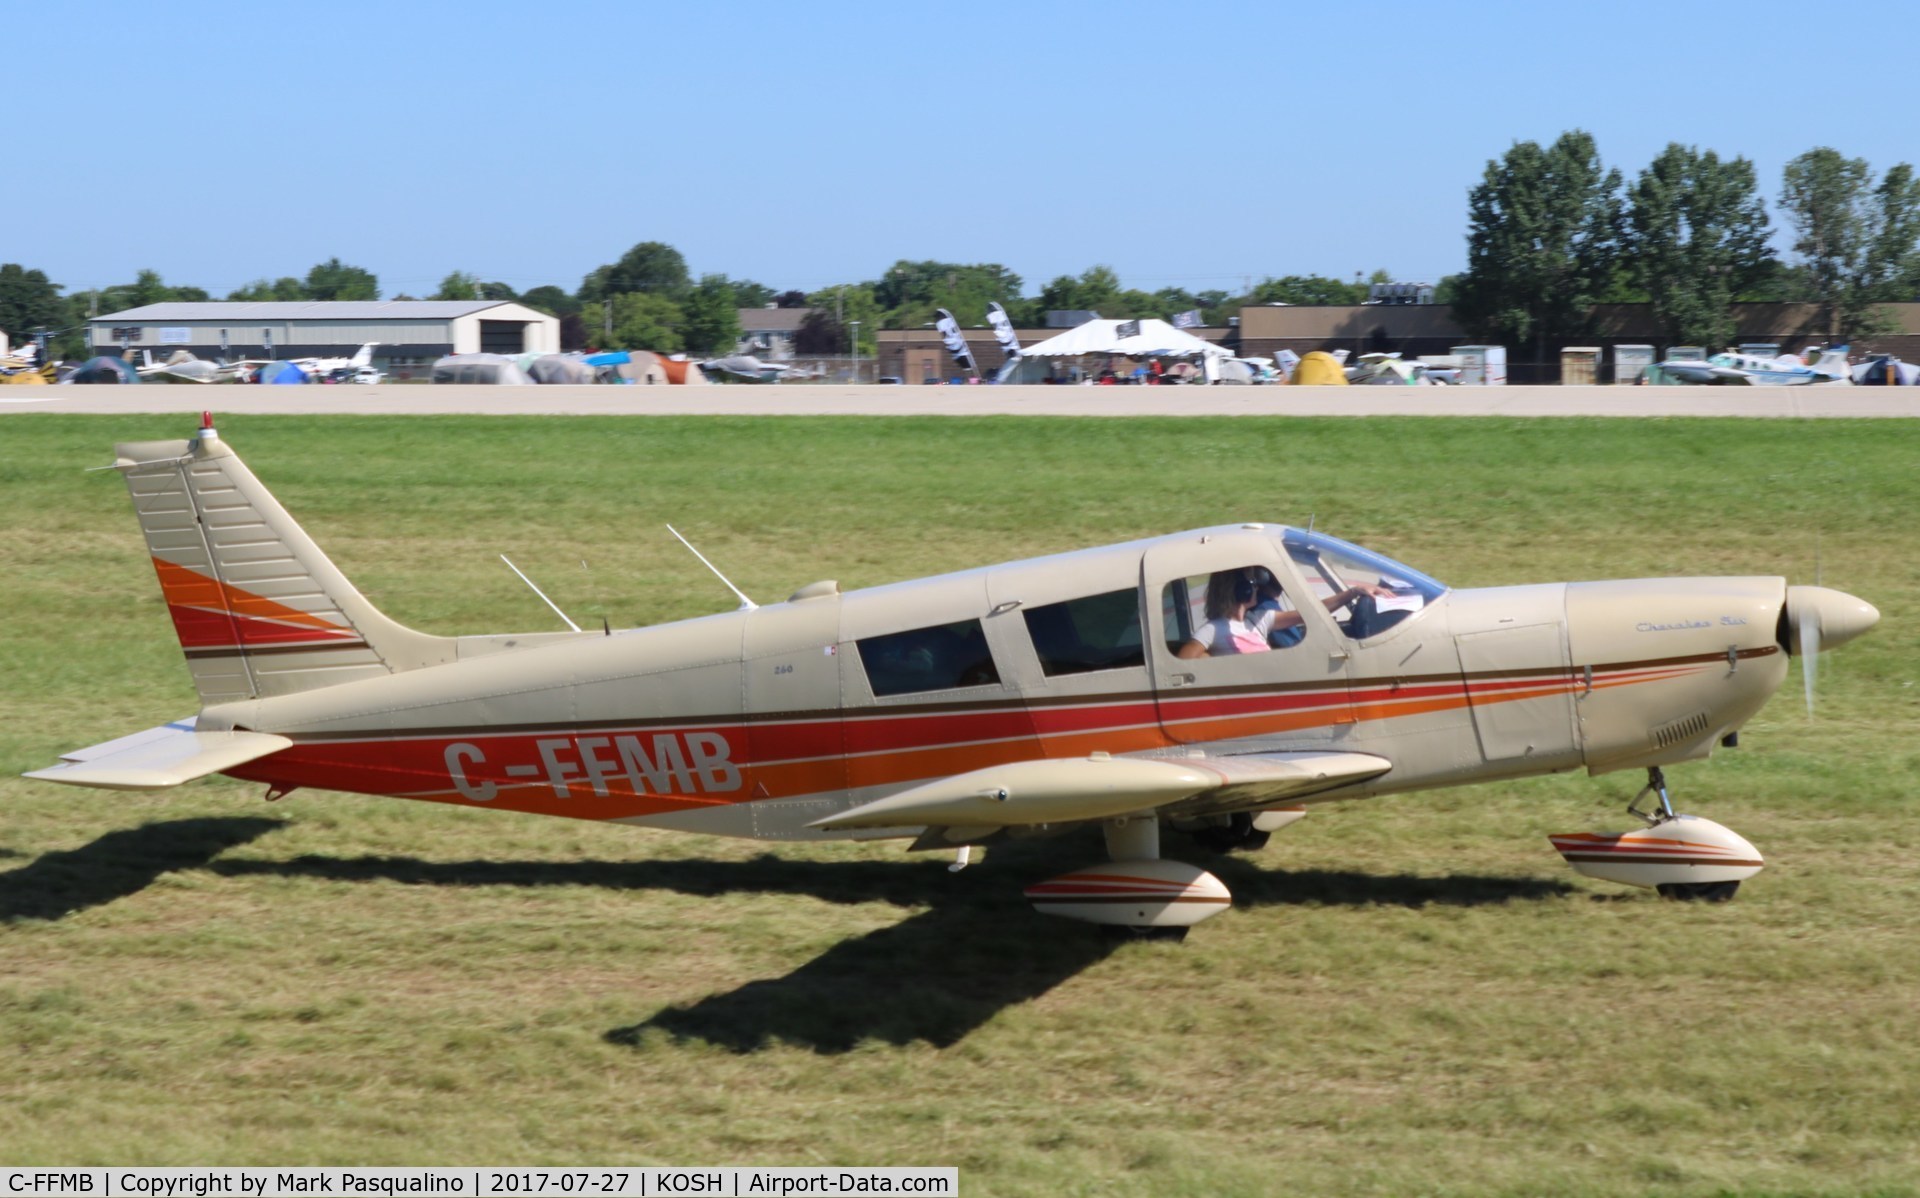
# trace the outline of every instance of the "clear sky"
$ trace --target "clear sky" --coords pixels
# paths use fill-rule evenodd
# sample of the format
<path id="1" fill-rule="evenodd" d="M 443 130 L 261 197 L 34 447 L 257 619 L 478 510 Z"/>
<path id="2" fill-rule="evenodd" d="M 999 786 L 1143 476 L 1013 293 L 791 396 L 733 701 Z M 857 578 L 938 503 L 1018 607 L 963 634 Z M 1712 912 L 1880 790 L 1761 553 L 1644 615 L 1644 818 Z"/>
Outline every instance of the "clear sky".
<path id="1" fill-rule="evenodd" d="M 453 269 L 518 287 L 566 286 L 641 240 L 675 245 L 692 269 L 803 289 L 874 278 L 898 258 L 1000 263 L 1023 275 L 1029 295 L 1051 278 L 1108 263 L 1128 286 L 1239 289 L 1249 277 L 1387 270 L 1397 278 L 1434 280 L 1464 267 L 1465 192 L 1508 145 L 1584 127 L 1630 179 L 1670 140 L 1753 160 L 1770 201 L 1789 158 L 1823 143 L 1884 168 L 1920 157 L 1913 112 L 1920 12 L 1908 3 L 1643 2 L 1134 3 L 1045 4 L 493 2 L 103 3 L 71 9 L 6 2 L 13 148 L 0 259 L 39 268 L 70 290 L 130 281 L 141 267 L 221 295 L 257 276 L 299 275 L 331 256 L 376 272 L 384 294 L 426 295 Z"/>

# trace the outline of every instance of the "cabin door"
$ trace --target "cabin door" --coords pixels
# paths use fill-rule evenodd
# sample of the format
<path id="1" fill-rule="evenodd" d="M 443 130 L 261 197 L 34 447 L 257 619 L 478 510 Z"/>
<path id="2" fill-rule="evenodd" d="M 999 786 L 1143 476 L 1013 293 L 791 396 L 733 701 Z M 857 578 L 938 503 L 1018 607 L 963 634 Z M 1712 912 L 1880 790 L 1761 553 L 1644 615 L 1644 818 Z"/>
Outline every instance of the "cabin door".
<path id="1" fill-rule="evenodd" d="M 1315 594 L 1281 547 L 1276 530 L 1246 529 L 1154 544 L 1143 556 L 1143 600 L 1148 620 L 1148 654 L 1162 734 L 1175 743 L 1231 742 L 1240 751 L 1254 751 L 1281 743 L 1294 747 L 1337 743 L 1355 724 L 1349 676 L 1350 644 L 1321 605 L 1311 599 L 1296 608 L 1297 597 Z M 1203 633 L 1222 593 L 1235 575 L 1269 573 L 1280 588 L 1279 603 L 1295 628 L 1271 639 L 1242 634 L 1232 653 L 1219 641 L 1230 630 L 1220 623 Z M 1204 656 L 1181 658 L 1181 646 L 1209 636 L 1216 642 Z"/>

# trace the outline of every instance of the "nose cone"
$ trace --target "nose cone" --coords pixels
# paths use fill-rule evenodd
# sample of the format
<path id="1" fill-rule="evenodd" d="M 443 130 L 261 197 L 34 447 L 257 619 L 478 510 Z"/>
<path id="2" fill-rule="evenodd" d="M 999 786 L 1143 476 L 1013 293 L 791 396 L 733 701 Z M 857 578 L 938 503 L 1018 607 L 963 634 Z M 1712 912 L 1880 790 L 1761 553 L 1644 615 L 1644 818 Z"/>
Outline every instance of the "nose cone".
<path id="1" fill-rule="evenodd" d="M 1790 650 L 1798 657 L 1809 648 L 1815 651 L 1840 645 L 1866 632 L 1877 623 L 1880 614 L 1874 606 L 1852 595 L 1825 587 L 1809 586 L 1790 586 L 1787 591 L 1786 610 Z M 1802 646 L 1803 631 L 1811 627 L 1818 639 L 1808 646 Z"/>

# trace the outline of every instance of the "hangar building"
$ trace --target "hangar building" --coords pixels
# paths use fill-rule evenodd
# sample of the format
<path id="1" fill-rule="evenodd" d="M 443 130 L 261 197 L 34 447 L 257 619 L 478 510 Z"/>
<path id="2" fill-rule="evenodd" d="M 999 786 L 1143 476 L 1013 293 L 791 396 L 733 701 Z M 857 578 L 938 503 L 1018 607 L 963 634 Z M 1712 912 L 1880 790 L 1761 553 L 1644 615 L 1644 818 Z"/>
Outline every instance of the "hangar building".
<path id="1" fill-rule="evenodd" d="M 373 364 L 394 375 L 427 368 L 437 358 L 454 353 L 550 353 L 559 351 L 559 319 L 520 304 L 502 301 L 395 301 L 354 302 L 173 302 L 153 304 L 91 318 L 89 340 L 98 354 L 151 351 L 156 362 L 180 348 L 205 358 L 288 358 L 349 356 L 364 342 L 378 342 Z"/>

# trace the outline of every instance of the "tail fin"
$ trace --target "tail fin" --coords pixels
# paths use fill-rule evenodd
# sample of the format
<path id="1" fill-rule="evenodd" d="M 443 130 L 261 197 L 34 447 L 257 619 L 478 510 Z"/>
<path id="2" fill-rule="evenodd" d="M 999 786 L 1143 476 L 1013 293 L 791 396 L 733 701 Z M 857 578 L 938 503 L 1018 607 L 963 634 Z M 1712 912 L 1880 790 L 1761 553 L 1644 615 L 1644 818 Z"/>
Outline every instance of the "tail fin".
<path id="1" fill-rule="evenodd" d="M 196 440 L 129 443 L 116 446 L 116 467 L 124 475 L 174 623 L 203 705 L 282 695 L 452 660 L 455 642 L 409 629 L 380 614 L 348 581 L 215 432 L 209 417 Z"/>
<path id="2" fill-rule="evenodd" d="M 1850 346 L 1843 345 L 1820 350 L 1817 360 L 1808 363 L 1814 372 L 1836 379 L 1850 377 Z"/>
<path id="3" fill-rule="evenodd" d="M 371 365 L 373 350 L 380 342 L 364 343 L 349 360 L 349 365 L 355 368 L 365 367 Z"/>

